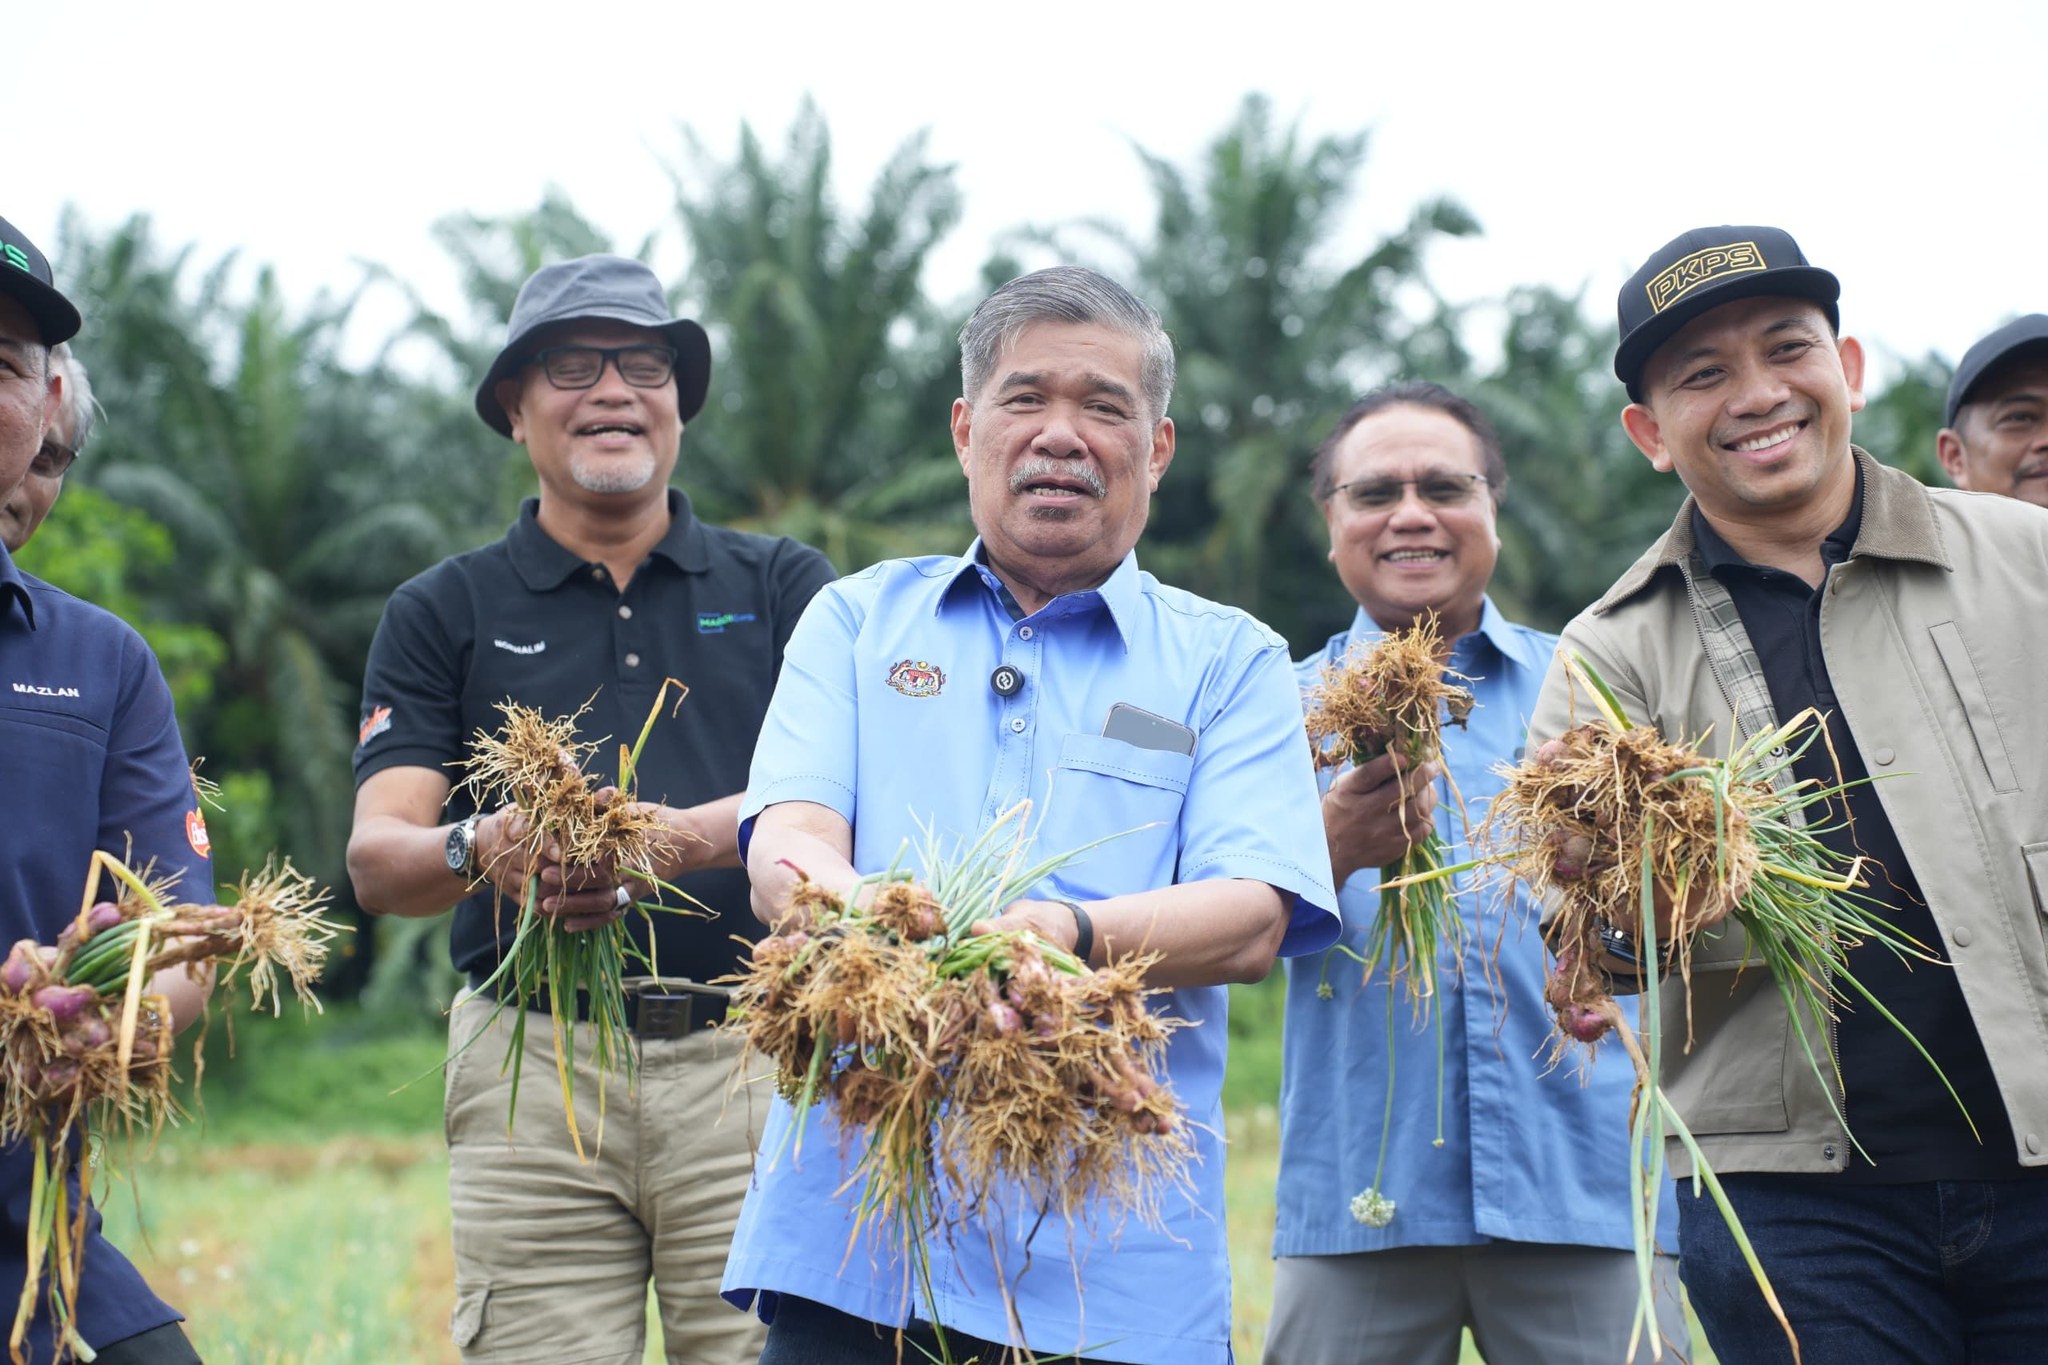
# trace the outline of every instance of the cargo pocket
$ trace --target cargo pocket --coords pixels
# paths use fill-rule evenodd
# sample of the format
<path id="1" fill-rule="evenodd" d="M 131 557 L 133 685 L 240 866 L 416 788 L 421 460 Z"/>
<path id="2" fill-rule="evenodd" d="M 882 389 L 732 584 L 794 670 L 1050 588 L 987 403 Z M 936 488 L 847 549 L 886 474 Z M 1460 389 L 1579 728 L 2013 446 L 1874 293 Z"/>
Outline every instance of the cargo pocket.
<path id="1" fill-rule="evenodd" d="M 2048 841 L 2023 845 L 2022 852 L 2028 871 L 2038 926 L 2048 935 Z"/>
<path id="2" fill-rule="evenodd" d="M 468 1287 L 458 1287 L 455 1305 L 451 1313 L 450 1326 L 451 1339 L 458 1348 L 467 1349 L 482 1331 L 490 1289 L 488 1285 Z"/>
<path id="3" fill-rule="evenodd" d="M 1790 1126 L 1786 1098 L 1788 1065 L 1808 1066 L 1770 971 L 1758 964 L 1738 976 L 1695 976 L 1692 985 L 1692 1025 L 1699 1050 L 1689 1056 L 1679 1051 L 1669 1084 L 1671 1098 L 1695 1135 L 1786 1132 Z M 1662 1002 L 1668 1067 L 1688 1025 L 1682 991 L 1668 988 Z M 1815 1052 L 1826 1055 L 1826 1032 L 1816 1031 L 1812 1039 Z"/>
<path id="4" fill-rule="evenodd" d="M 1999 728 L 1994 705 L 1959 630 L 1953 622 L 1943 622 L 1930 628 L 1930 634 L 1965 716 L 1994 792 L 2012 792 L 2020 790 L 2020 785 Z"/>

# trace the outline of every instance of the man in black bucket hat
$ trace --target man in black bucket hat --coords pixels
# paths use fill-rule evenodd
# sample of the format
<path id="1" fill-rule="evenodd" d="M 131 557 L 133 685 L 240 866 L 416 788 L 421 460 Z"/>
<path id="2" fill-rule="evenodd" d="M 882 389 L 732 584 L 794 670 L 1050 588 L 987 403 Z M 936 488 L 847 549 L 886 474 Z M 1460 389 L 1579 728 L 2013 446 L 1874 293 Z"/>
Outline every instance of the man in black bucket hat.
<path id="1" fill-rule="evenodd" d="M 1825 732 L 1774 750 L 1811 794 L 1843 786 L 1803 810 L 1805 831 L 1860 876 L 1859 903 L 1917 951 L 1896 953 L 1874 936 L 1844 945 L 1843 971 L 1826 973 L 1833 1009 L 1794 1007 L 1737 917 L 1692 934 L 1684 973 L 1644 950 L 1634 923 L 1600 923 L 1601 962 L 1617 990 L 1660 989 L 1667 1028 L 1662 1085 L 1742 1225 L 1743 1243 L 1692 1181 L 1693 1155 L 1674 1141 L 1681 1277 L 1718 1358 L 1753 1365 L 1793 1361 L 1794 1351 L 1750 1269 L 1760 1263 L 1805 1360 L 1880 1365 L 2012 1365 L 2040 1360 L 2048 1319 L 2048 963 L 2040 901 L 2048 878 L 2048 726 L 2037 695 L 2048 657 L 2048 517 L 2018 501 L 1929 488 L 1850 443 L 1866 367 L 1859 342 L 1838 332 L 1837 282 L 1776 228 L 1739 226 L 1690 231 L 1657 251 L 1620 291 L 1617 373 L 1631 392 L 1622 425 L 1654 468 L 1679 475 L 1690 494 L 1670 529 L 1561 638 L 1602 674 L 1627 718 L 1718 758 L 1811 712 Z M 1531 752 L 1589 714 L 1589 701 L 1554 664 L 1528 727 Z"/>
<path id="2" fill-rule="evenodd" d="M 540 486 L 504 539 L 431 568 L 393 594 L 370 650 L 355 766 L 359 788 L 348 862 L 359 901 L 375 913 L 430 917 L 454 905 L 452 960 L 470 981 L 453 1011 L 446 1095 L 457 1281 L 452 1333 L 466 1361 L 565 1360 L 637 1363 L 643 1356 L 647 1284 L 652 1277 L 670 1361 L 738 1362 L 759 1354 L 759 1329 L 718 1302 L 717 1285 L 752 1161 L 747 1103 L 725 1104 L 732 1057 L 720 1032 L 724 993 L 704 985 L 736 966 L 734 935 L 754 927 L 736 847 L 737 801 L 787 638 L 808 599 L 835 575 L 821 554 L 796 542 L 704 525 L 672 487 L 684 423 L 702 408 L 710 373 L 709 342 L 697 322 L 672 317 L 656 276 L 640 262 L 600 254 L 542 267 L 519 292 L 504 345 L 477 387 L 476 409 L 488 426 L 527 446 Z M 585 764 L 596 786 L 615 781 L 618 741 L 633 739 L 667 678 L 688 684 L 688 699 L 655 722 L 636 769 L 636 789 L 667 827 L 657 873 L 718 915 L 632 914 L 628 929 L 662 975 L 630 982 L 623 1006 L 639 1057 L 637 1087 L 614 1075 L 601 1109 L 588 1028 L 578 1028 L 575 1112 L 588 1162 L 579 1161 L 563 1107 L 546 1004 L 530 1001 L 517 1112 L 503 1068 L 516 1017 L 489 981 L 510 941 L 528 875 L 540 877 L 540 909 L 573 931 L 605 925 L 658 892 L 607 868 L 529 861 L 516 851 L 521 821 L 510 809 L 480 810 L 452 783 L 477 731 L 495 732 L 508 697 L 552 719 L 577 713 L 579 735 L 602 743 Z"/>

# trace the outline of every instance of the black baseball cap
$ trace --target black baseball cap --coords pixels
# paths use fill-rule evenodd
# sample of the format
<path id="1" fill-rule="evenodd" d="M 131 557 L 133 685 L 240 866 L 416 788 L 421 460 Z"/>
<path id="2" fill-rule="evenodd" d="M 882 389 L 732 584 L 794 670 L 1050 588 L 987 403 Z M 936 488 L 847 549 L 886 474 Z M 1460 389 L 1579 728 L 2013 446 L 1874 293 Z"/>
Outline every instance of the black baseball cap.
<path id="1" fill-rule="evenodd" d="M 1831 326 L 1839 328 L 1839 282 L 1832 273 L 1810 266 L 1794 239 L 1781 229 L 1762 226 L 1720 226 L 1694 229 L 1664 245 L 1622 286 L 1616 303 L 1621 337 L 1613 368 L 1634 402 L 1642 401 L 1639 385 L 1640 372 L 1652 352 L 1693 319 L 1712 308 L 1745 298 L 1776 294 L 1807 299 L 1823 306 Z"/>
<path id="2" fill-rule="evenodd" d="M 658 279 L 643 262 L 613 255 L 594 254 L 542 267 L 527 280 L 517 296 L 508 327 L 508 339 L 476 390 L 475 407 L 485 422 L 508 439 L 512 434 L 510 419 L 495 396 L 495 386 L 531 359 L 531 343 L 539 329 L 561 322 L 590 319 L 615 320 L 660 331 L 677 352 L 675 372 L 680 419 L 688 422 L 701 410 L 708 387 L 711 364 L 709 341 L 704 329 L 691 319 L 672 318 Z"/>
<path id="3" fill-rule="evenodd" d="M 20 301 L 37 323 L 45 345 L 53 345 L 73 338 L 83 325 L 79 310 L 54 285 L 52 270 L 46 257 L 29 239 L 4 218 L 0 218 L 0 290 Z"/>
<path id="4" fill-rule="evenodd" d="M 2036 313 L 2020 317 L 1989 334 L 1970 347 L 1959 364 L 1948 389 L 1945 409 L 1944 426 L 1953 427 L 1962 406 L 1969 400 L 1970 390 L 1993 368 L 2017 352 L 2038 345 L 2048 344 L 2048 315 Z"/>

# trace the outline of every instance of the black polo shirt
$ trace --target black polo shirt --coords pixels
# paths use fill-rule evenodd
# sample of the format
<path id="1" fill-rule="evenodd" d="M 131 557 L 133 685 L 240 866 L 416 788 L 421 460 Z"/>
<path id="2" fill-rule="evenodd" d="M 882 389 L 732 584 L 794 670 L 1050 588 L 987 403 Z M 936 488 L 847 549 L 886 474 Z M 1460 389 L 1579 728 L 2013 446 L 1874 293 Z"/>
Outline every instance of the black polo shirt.
<path id="1" fill-rule="evenodd" d="M 667 677 L 686 683 L 689 696 L 654 724 L 636 772 L 638 797 L 684 808 L 740 792 L 790 633 L 813 594 L 837 575 L 821 553 L 792 539 L 739 532 L 698 522 L 684 493 L 670 489 L 671 527 L 620 592 L 605 566 L 580 559 L 541 531 L 532 499 L 502 540 L 444 561 L 399 587 L 386 608 L 369 653 L 355 766 L 356 783 L 396 765 L 430 768 L 458 784 L 473 734 L 502 724 L 496 704 L 509 698 L 556 718 L 591 703 L 577 727 L 583 740 L 604 741 L 585 763 L 588 772 L 615 779 L 620 745 L 634 742 Z M 653 947 L 661 974 L 708 980 L 734 968 L 739 951 L 731 936 L 755 934 L 746 875 L 732 868 L 691 874 L 677 884 L 717 913 L 716 919 L 656 913 Z M 452 959 L 460 971 L 490 971 L 511 939 L 514 918 L 486 888 L 457 905 L 451 933 Z M 449 819 L 465 818 L 474 808 L 459 784 L 448 805 Z M 644 922 L 628 916 L 636 943 L 649 948 Z"/>
<path id="2" fill-rule="evenodd" d="M 1895 1026 L 1858 997 L 1840 1009 L 1836 1032 L 1848 1124 L 1870 1161 L 1851 1148 L 1847 1169 L 1835 1178 L 1874 1184 L 1997 1178 L 2021 1175 L 2001 1097 L 1953 969 L 1943 964 L 1904 961 L 1881 945 L 1865 944 L 1849 950 L 1850 971 L 1923 1044 L 1961 1097 L 1984 1140 L 1981 1145 L 1935 1074 Z M 1940 935 L 1836 699 L 1821 648 L 1820 615 L 1824 592 L 1791 573 L 1750 563 L 1725 542 L 1695 507 L 1691 522 L 1699 554 L 1735 602 L 1781 722 L 1809 706 L 1825 714 L 1834 755 L 1815 742 L 1794 765 L 1795 777 L 1825 784 L 1854 783 L 1845 797 L 1807 811 L 1821 841 L 1845 859 L 1861 852 L 1881 866 L 1863 890 L 1893 926 L 1945 958 Z M 1827 570 L 1850 559 L 1861 525 L 1863 489 L 1861 470 L 1849 516 L 1822 542 L 1821 555 Z M 1841 820 L 1844 799 L 1854 832 Z"/>

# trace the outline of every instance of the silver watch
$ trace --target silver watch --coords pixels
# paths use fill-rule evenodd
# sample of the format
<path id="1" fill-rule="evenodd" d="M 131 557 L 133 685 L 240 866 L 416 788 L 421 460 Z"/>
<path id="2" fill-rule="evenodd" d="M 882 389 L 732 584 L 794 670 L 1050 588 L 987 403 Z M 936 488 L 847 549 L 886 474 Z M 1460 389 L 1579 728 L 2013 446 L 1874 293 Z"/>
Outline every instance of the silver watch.
<path id="1" fill-rule="evenodd" d="M 479 816 L 473 813 L 470 817 L 451 826 L 445 844 L 445 860 L 450 871 L 472 882 L 478 876 L 476 837 Z"/>

